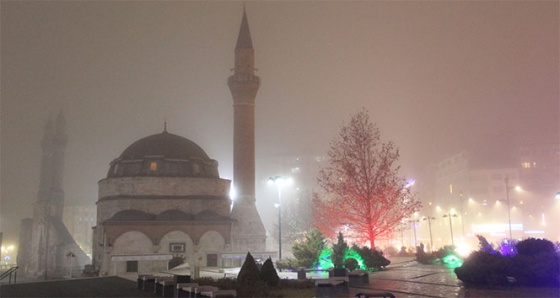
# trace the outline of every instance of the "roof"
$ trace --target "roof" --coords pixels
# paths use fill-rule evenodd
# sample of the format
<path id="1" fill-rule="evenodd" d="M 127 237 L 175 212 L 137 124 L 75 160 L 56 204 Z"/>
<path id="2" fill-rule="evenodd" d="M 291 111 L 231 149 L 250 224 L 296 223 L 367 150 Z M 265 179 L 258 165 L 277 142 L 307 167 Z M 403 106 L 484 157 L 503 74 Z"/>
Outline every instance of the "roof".
<path id="1" fill-rule="evenodd" d="M 192 141 L 183 137 L 163 131 L 164 132 L 143 138 L 135 142 L 131 145 L 120 155 L 120 159 L 125 160 L 132 160 L 141 159 L 147 156 L 163 156 L 168 159 L 186 159 L 197 158 L 206 160 L 210 159 L 201 147 Z"/>

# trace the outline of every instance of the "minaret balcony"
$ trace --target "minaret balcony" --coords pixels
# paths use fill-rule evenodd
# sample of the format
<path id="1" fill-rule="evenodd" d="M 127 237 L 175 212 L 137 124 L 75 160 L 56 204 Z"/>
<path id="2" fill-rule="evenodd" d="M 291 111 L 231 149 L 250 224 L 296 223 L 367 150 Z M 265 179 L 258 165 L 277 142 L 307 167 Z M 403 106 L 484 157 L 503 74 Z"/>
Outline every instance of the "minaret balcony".
<path id="1" fill-rule="evenodd" d="M 234 84 L 237 83 L 249 83 L 260 84 L 260 79 L 258 76 L 247 74 L 236 74 L 238 75 L 233 75 L 228 78 L 228 85 Z"/>

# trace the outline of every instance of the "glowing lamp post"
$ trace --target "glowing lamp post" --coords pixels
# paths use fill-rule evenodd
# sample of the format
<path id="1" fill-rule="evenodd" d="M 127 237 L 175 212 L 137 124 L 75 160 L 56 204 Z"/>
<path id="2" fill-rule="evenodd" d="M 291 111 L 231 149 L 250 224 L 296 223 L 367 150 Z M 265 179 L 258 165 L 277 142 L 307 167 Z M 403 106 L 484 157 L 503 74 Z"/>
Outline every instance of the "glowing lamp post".
<path id="1" fill-rule="evenodd" d="M 513 239 L 512 236 L 512 229 L 511 218 L 510 205 L 510 201 L 509 192 L 511 188 L 515 188 L 516 191 L 520 191 L 522 187 L 518 186 L 513 187 L 509 186 L 509 184 L 508 177 L 505 178 L 506 196 L 506 202 L 508 211 L 508 215 L 509 233 L 509 239 Z"/>
<path id="2" fill-rule="evenodd" d="M 420 220 L 411 220 L 413 228 L 414 236 L 414 245 L 416 249 L 417 246 L 417 241 L 416 226 L 419 221 Z"/>
<path id="3" fill-rule="evenodd" d="M 274 206 L 278 208 L 278 239 L 279 243 L 278 254 L 280 260 L 282 257 L 282 235 L 281 226 L 282 228 L 281 219 L 281 192 L 282 186 L 286 184 L 291 183 L 291 178 L 287 177 L 277 176 L 273 176 L 275 177 L 269 177 L 268 179 L 268 183 L 271 184 L 275 184 L 278 190 L 278 202 Z"/>
<path id="4" fill-rule="evenodd" d="M 428 217 L 424 217 L 423 220 L 427 220 L 429 225 L 430 244 L 430 251 L 433 251 L 433 241 L 431 225 L 431 220 L 435 220 L 437 218 L 433 217 L 430 217 L 430 216 Z"/>
<path id="5" fill-rule="evenodd" d="M 454 246 L 453 232 L 452 223 L 452 217 L 457 217 L 457 215 L 456 214 L 452 214 L 451 213 L 443 215 L 443 218 L 449 217 L 450 228 L 451 238 L 452 246 Z"/>

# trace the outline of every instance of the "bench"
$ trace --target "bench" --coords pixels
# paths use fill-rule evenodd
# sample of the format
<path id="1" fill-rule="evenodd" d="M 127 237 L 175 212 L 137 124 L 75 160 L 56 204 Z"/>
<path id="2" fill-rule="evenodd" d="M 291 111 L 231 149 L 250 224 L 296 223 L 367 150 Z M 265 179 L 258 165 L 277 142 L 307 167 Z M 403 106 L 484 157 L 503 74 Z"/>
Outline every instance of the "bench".
<path id="1" fill-rule="evenodd" d="M 162 296 L 163 298 L 163 288 L 166 282 L 169 286 L 169 283 L 174 282 L 173 278 L 168 276 L 157 276 L 156 278 L 155 276 L 154 289 L 154 294 L 158 295 L 156 296 Z"/>
<path id="2" fill-rule="evenodd" d="M 195 293 L 198 295 L 206 297 L 213 297 L 213 292 L 218 291 L 219 289 L 218 287 L 210 286 L 199 286 L 199 287 L 195 289 Z"/>
<path id="3" fill-rule="evenodd" d="M 138 275 L 137 281 L 137 285 L 138 289 L 140 289 L 144 291 L 154 291 L 155 276 L 151 275 Z"/>
<path id="4" fill-rule="evenodd" d="M 157 283 L 160 285 L 161 285 L 161 296 L 164 297 L 173 297 L 176 283 L 174 279 L 170 280 L 162 280 Z"/>
<path id="5" fill-rule="evenodd" d="M 315 282 L 316 289 L 315 293 L 315 297 L 337 297 L 348 296 L 349 292 L 349 287 L 348 289 L 349 282 L 349 278 L 346 276 L 342 277 L 333 277 L 326 279 L 317 279 Z"/>
<path id="6" fill-rule="evenodd" d="M 199 285 L 198 283 L 177 283 L 175 289 L 175 293 L 174 297 L 193 297 L 196 295 L 194 289 L 200 286 Z"/>

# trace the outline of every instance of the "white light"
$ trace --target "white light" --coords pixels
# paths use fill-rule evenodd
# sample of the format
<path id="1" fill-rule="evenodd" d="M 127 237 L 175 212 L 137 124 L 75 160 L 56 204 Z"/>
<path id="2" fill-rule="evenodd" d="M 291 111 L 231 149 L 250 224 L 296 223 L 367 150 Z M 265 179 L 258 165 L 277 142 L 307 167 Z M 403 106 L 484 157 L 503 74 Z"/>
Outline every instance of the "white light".
<path id="1" fill-rule="evenodd" d="M 464 257 L 468 256 L 471 253 L 472 249 L 465 243 L 461 243 L 457 245 L 456 251 L 459 256 Z"/>
<path id="2" fill-rule="evenodd" d="M 234 185 L 232 185 L 229 192 L 229 195 L 232 201 L 235 201 L 236 197 L 236 191 L 234 187 L 232 186 Z"/>

